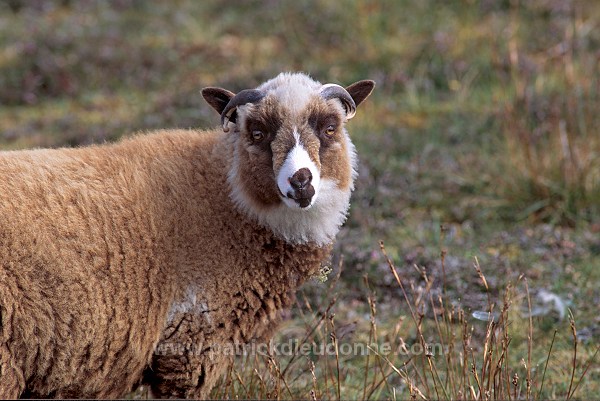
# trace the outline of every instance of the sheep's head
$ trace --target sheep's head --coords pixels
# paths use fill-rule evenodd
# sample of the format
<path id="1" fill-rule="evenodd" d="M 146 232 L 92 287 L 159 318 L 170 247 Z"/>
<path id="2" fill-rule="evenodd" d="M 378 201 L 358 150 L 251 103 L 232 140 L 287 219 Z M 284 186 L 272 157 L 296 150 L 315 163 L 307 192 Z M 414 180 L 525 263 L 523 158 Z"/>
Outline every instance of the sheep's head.
<path id="1" fill-rule="evenodd" d="M 354 116 L 358 105 L 369 96 L 374 86 L 374 81 L 360 81 L 346 88 L 333 84 L 322 85 L 303 74 L 282 74 L 254 89 L 243 90 L 237 94 L 220 88 L 205 88 L 202 93 L 207 102 L 220 114 L 223 130 L 230 136 L 233 149 L 233 161 L 229 175 L 233 199 L 244 209 L 287 239 L 293 238 L 295 242 L 317 241 L 324 242 L 332 239 L 329 233 L 318 240 L 310 233 L 319 220 L 328 218 L 322 214 L 333 214 L 336 218 L 336 232 L 345 217 L 355 174 L 355 158 L 354 147 L 344 127 L 345 123 Z M 291 227 L 281 228 L 280 225 L 296 224 L 296 228 Z M 283 219 L 291 223 L 279 223 Z M 298 231 L 297 235 L 287 231 Z"/>

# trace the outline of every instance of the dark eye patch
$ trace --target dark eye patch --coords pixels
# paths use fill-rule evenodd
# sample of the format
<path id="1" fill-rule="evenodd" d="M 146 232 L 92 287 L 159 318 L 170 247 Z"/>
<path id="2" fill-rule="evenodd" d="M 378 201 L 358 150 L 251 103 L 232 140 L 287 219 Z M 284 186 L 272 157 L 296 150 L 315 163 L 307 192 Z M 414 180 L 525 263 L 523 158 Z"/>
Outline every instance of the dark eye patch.
<path id="1" fill-rule="evenodd" d="M 275 135 L 279 130 L 281 126 L 281 119 L 278 113 L 258 113 L 258 115 L 248 117 L 246 121 L 246 131 L 251 139 L 254 131 L 261 131 L 264 135 L 264 139 L 260 142 L 269 142 L 273 139 Z"/>
<path id="2" fill-rule="evenodd" d="M 246 122 L 246 131 L 251 134 L 252 132 L 257 131 L 262 131 L 263 133 L 268 134 L 269 129 L 267 127 L 261 120 L 252 119 L 248 119 Z"/>
<path id="3" fill-rule="evenodd" d="M 333 127 L 336 131 L 340 127 L 341 121 L 339 115 L 330 112 L 326 112 L 314 111 L 309 115 L 308 122 L 309 126 L 314 130 L 316 134 L 321 140 L 325 144 L 334 141 L 335 135 L 328 135 L 326 132 L 329 127 Z"/>
<path id="4" fill-rule="evenodd" d="M 328 112 L 324 113 L 324 112 L 315 111 L 309 115 L 308 122 L 309 126 L 315 130 L 315 131 L 319 131 L 326 127 L 330 125 L 339 126 L 340 122 L 341 124 L 340 118 L 337 114 Z"/>

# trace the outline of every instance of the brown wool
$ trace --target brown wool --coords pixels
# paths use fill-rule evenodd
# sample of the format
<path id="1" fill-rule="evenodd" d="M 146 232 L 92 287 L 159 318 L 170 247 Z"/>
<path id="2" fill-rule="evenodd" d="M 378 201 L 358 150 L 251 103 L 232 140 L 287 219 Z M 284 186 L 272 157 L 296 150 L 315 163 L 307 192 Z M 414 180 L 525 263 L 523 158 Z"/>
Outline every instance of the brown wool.
<path id="1" fill-rule="evenodd" d="M 113 144 L 73 149 L 48 149 L 0 152 L 0 352 L 0 397 L 120 398 L 143 381 L 149 384 L 155 397 L 206 398 L 230 359 L 214 350 L 227 344 L 270 338 L 284 308 L 291 306 L 294 290 L 315 273 L 330 254 L 331 243 L 287 241 L 233 203 L 230 173 L 236 152 L 245 156 L 243 171 L 254 171 L 255 176 L 238 177 L 256 203 L 264 202 L 259 210 L 283 207 L 276 191 L 273 163 L 265 148 L 252 158 L 246 150 L 248 131 L 243 127 L 236 132 L 183 130 L 165 130 L 132 137 Z M 341 150 L 320 162 L 324 176 L 333 176 L 343 190 L 350 190 L 352 169 L 343 140 Z M 218 98 L 209 100 L 218 108 L 224 107 Z M 319 149 L 311 151 L 311 157 L 319 157 Z M 270 127 L 279 123 L 270 119 Z"/>

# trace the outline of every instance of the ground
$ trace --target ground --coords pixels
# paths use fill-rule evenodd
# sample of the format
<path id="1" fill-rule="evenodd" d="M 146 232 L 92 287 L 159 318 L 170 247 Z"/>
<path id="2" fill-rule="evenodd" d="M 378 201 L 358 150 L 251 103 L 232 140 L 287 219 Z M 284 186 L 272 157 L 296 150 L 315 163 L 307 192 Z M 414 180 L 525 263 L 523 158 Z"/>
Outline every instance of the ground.
<path id="1" fill-rule="evenodd" d="M 599 99 L 600 6 L 594 2 L 547 0 L 513 1 L 272 1 L 39 1 L 13 0 L 0 3 L 0 146 L 4 149 L 82 145 L 114 140 L 134 132 L 169 127 L 212 127 L 219 121 L 198 93 L 203 86 L 221 86 L 235 91 L 254 86 L 282 71 L 306 71 L 318 80 L 348 84 L 360 79 L 374 79 L 379 86 L 348 126 L 360 156 L 360 173 L 348 222 L 340 233 L 327 281 L 313 279 L 299 292 L 297 305 L 286 317 L 275 343 L 324 344 L 325 352 L 313 349 L 294 358 L 282 352 L 238 358 L 213 394 L 215 398 L 481 398 L 591 398 L 600 392 L 600 365 L 594 354 L 599 344 L 600 260 L 600 172 Z M 347 345 L 371 345 L 369 356 L 343 352 Z M 423 344 L 445 346 L 442 353 L 418 351 Z M 143 389 L 130 396 L 144 396 Z"/>

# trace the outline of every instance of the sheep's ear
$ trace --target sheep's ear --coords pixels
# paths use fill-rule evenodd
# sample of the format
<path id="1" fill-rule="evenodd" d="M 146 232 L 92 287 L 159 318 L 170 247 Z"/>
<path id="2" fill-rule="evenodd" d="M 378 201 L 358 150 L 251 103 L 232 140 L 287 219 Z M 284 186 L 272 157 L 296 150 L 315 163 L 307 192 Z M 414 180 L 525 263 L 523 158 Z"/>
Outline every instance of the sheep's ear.
<path id="1" fill-rule="evenodd" d="M 222 88 L 214 87 L 209 87 L 202 89 L 201 93 L 204 98 L 211 107 L 216 110 L 220 116 L 223 112 L 223 111 L 229 102 L 235 95 L 234 93 Z"/>
<path id="2" fill-rule="evenodd" d="M 350 94 L 356 105 L 357 106 L 365 100 L 372 92 L 375 86 L 375 82 L 372 80 L 361 80 L 346 87 L 346 91 Z"/>

